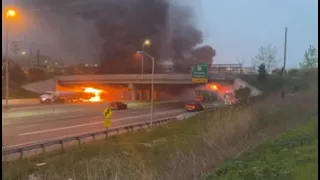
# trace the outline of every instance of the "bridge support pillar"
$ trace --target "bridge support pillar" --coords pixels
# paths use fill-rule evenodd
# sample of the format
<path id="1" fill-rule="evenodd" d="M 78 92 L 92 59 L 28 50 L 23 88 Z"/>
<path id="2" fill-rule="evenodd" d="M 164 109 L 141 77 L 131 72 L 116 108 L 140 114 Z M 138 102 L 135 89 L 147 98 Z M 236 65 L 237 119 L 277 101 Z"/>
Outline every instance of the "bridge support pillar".
<path id="1" fill-rule="evenodd" d="M 158 99 L 157 95 L 158 95 L 157 91 L 154 91 L 154 100 L 157 100 Z"/>
<path id="2" fill-rule="evenodd" d="M 150 90 L 148 89 L 146 89 L 144 95 L 145 93 L 145 100 L 150 100 L 151 94 L 150 95 Z"/>
<path id="3" fill-rule="evenodd" d="M 137 90 L 134 84 L 130 84 L 129 87 L 130 85 L 131 93 L 131 99 L 132 101 L 136 101 L 137 91 Z"/>
<path id="4" fill-rule="evenodd" d="M 148 89 L 144 91 L 146 92 L 143 94 L 145 94 L 144 98 L 145 96 L 144 100 L 146 100 L 150 101 L 151 99 L 151 91 L 152 90 Z M 154 91 L 154 100 L 157 100 L 158 99 L 158 95 L 157 97 L 158 94 L 157 91 Z"/>
<path id="5" fill-rule="evenodd" d="M 143 99 L 143 90 L 139 90 L 139 100 L 142 101 Z"/>

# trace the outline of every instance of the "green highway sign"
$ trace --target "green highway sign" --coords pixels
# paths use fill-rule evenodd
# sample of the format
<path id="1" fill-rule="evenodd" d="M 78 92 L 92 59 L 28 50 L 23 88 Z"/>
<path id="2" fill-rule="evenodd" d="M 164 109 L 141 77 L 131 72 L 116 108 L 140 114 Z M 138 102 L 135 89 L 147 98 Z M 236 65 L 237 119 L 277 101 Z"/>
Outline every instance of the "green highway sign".
<path id="1" fill-rule="evenodd" d="M 192 82 L 197 83 L 207 83 L 208 81 L 208 65 L 206 64 L 199 64 L 201 65 L 196 65 L 192 66 Z"/>

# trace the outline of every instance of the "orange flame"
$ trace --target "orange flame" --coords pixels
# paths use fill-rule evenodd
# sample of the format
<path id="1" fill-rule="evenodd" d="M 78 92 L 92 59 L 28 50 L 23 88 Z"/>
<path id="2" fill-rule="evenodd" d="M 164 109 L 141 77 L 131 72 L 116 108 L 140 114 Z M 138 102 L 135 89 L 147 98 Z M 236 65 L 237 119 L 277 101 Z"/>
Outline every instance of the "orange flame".
<path id="1" fill-rule="evenodd" d="M 89 87 L 91 88 L 87 88 L 83 91 L 89 93 L 93 93 L 95 96 L 89 99 L 90 102 L 98 102 L 102 101 L 100 95 L 102 92 L 102 90 L 97 89 L 93 88 Z"/>
<path id="2" fill-rule="evenodd" d="M 212 85 L 209 87 L 213 90 L 218 90 L 218 87 L 216 85 Z"/>

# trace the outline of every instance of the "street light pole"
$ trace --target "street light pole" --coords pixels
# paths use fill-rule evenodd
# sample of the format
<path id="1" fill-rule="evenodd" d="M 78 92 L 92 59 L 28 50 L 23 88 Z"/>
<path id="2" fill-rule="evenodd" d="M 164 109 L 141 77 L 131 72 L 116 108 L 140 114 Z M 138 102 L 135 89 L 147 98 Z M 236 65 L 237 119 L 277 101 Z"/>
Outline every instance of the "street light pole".
<path id="1" fill-rule="evenodd" d="M 6 70 L 6 82 L 5 86 L 6 90 L 6 107 L 8 107 L 9 89 L 9 33 L 10 27 L 9 18 L 11 17 L 15 17 L 16 15 L 16 11 L 12 9 L 9 9 L 6 13 L 5 25 L 6 27 L 5 39 L 6 43 L 5 45 L 6 57 L 6 66 L 5 64 Z"/>
<path id="2" fill-rule="evenodd" d="M 154 73 L 155 63 L 155 59 L 156 58 L 152 57 L 152 75 L 151 90 L 151 99 L 152 97 L 151 101 L 150 116 L 151 116 L 150 119 L 151 123 L 150 121 L 150 127 L 154 126 L 153 125 L 153 117 L 154 101 Z"/>
<path id="3" fill-rule="evenodd" d="M 5 71 L 6 77 L 5 82 L 6 80 L 5 84 L 6 94 L 5 93 L 6 99 L 5 104 L 7 108 L 8 106 L 9 90 L 9 29 L 8 14 L 7 17 L 5 20 L 5 26 L 6 30 L 5 37 L 6 45 L 5 43 L 6 58 Z"/>
<path id="4" fill-rule="evenodd" d="M 143 79 L 144 67 L 144 53 L 143 53 L 141 59 L 141 79 Z M 145 52 L 144 51 L 144 47 L 145 43 L 143 43 L 142 46 L 142 52 Z"/>
<path id="5" fill-rule="evenodd" d="M 142 53 L 141 66 L 141 79 L 143 79 L 144 69 L 144 57 L 145 53 Z M 148 47 L 150 45 L 150 41 L 151 40 L 147 39 L 142 43 L 142 52 L 144 52 L 144 48 L 147 44 Z"/>
<path id="6" fill-rule="evenodd" d="M 152 69 L 151 84 L 151 94 L 150 115 L 150 127 L 154 126 L 153 125 L 153 119 L 154 103 L 154 83 L 155 67 L 155 58 L 151 56 L 147 53 L 143 51 L 138 51 L 137 53 L 148 56 L 152 61 Z"/>

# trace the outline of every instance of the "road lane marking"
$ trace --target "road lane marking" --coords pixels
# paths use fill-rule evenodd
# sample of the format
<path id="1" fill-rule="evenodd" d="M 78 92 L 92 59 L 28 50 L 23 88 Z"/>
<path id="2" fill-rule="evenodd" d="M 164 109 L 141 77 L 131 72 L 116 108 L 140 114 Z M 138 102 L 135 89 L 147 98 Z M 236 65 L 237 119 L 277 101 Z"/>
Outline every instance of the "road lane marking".
<path id="1" fill-rule="evenodd" d="M 64 127 L 58 128 L 49 129 L 38 131 L 30 132 L 26 133 L 18 134 L 18 136 L 23 136 L 39 134 L 44 133 L 58 131 L 69 129 L 77 128 L 81 127 L 94 125 L 99 124 L 103 124 L 103 121 L 100 121 L 96 122 L 88 123 L 77 125 Z M 126 117 L 113 120 L 111 121 L 113 122 L 117 121 L 121 121 L 130 119 L 134 119 L 143 117 L 147 117 L 151 115 L 149 114 L 145 114 L 143 115 L 128 117 Z M 168 111 L 163 112 L 156 113 L 153 115 L 161 115 L 169 113 Z M 182 112 L 182 110 L 173 110 L 172 112 L 171 110 L 170 113 L 177 112 Z"/>
<path id="2" fill-rule="evenodd" d="M 62 117 L 60 116 L 63 115 L 58 113 L 44 114 L 36 114 L 20 116 L 10 117 L 1 117 L 5 120 L 8 121 L 14 119 L 21 119 L 28 118 L 26 119 L 41 118 L 45 118 L 45 120 L 51 120 L 55 118 L 62 119 L 76 118 L 86 116 L 90 116 L 95 115 L 98 113 L 96 112 L 91 112 L 84 114 L 79 114 L 78 112 L 74 111 L 65 112 L 62 114 L 66 114 Z M 137 108 L 133 109 L 130 109 L 123 112 L 126 113 L 133 114 L 140 113 L 141 111 L 145 111 L 149 109 L 149 108 Z M 163 108 L 158 108 L 160 109 L 156 109 L 156 111 L 158 111 L 167 110 Z M 8 125 L 11 123 L 6 123 L 2 125 Z M 122 112 L 120 111 L 115 111 L 118 115 L 118 112 Z M 80 110 L 78 111 L 84 111 L 82 110 L 84 109 Z M 101 112 L 103 111 L 102 109 Z"/>
<path id="3" fill-rule="evenodd" d="M 36 117 L 29 116 L 25 118 L 31 119 L 36 118 L 44 118 L 40 121 L 46 122 L 47 121 L 60 120 L 71 120 L 77 118 L 85 118 L 83 117 L 90 118 L 96 118 L 100 116 L 96 114 L 98 113 L 80 114 L 73 114 L 72 112 L 72 114 L 65 116 L 60 117 L 56 115 L 54 116 L 49 116 L 49 117 L 44 115 L 40 116 L 34 116 Z M 122 116 L 122 112 L 126 114 L 126 116 L 143 113 L 143 114 L 148 113 L 148 110 L 150 109 L 133 109 L 135 110 L 128 109 L 130 110 L 122 111 L 115 111 L 114 115 L 118 116 L 119 115 L 121 116 L 119 118 L 124 116 Z M 3 122 L 2 126 L 16 125 L 20 125 L 23 123 L 12 123 L 8 122 L 11 119 L 9 118 L 5 120 L 7 121 L 7 122 Z M 173 109 L 163 108 L 158 108 L 160 109 L 156 109 L 155 113 L 164 111 L 164 110 L 168 111 Z M 19 119 L 23 119 L 21 118 L 16 118 Z"/>
<path id="4" fill-rule="evenodd" d="M 85 133 L 78 133 L 74 134 L 71 134 L 63 136 L 56 137 L 52 138 L 48 138 L 44 140 L 32 141 L 27 142 L 13 145 L 9 146 L 3 146 L 7 149 L 8 148 L 13 148 L 21 146 L 29 145 L 43 142 L 48 141 L 56 140 L 61 139 L 67 138 L 69 137 L 78 136 L 83 134 Z M 101 131 L 106 129 L 104 128 L 104 129 L 98 130 L 92 131 L 95 132 Z M 117 126 L 115 127 L 111 127 L 111 129 L 119 127 L 123 127 L 121 126 Z M 160 118 L 155 120 L 153 121 L 157 121 L 162 119 L 164 118 Z M 169 116 L 171 117 L 167 117 L 169 118 L 173 118 L 176 116 Z M 89 133 L 91 132 L 86 132 Z M 141 122 L 143 122 L 142 120 Z M 102 123 L 103 125 L 103 122 Z"/>
<path id="5" fill-rule="evenodd" d="M 16 127 L 16 129 L 24 129 L 34 127 L 39 126 L 39 124 L 33 124 L 29 125 L 25 125 Z"/>

